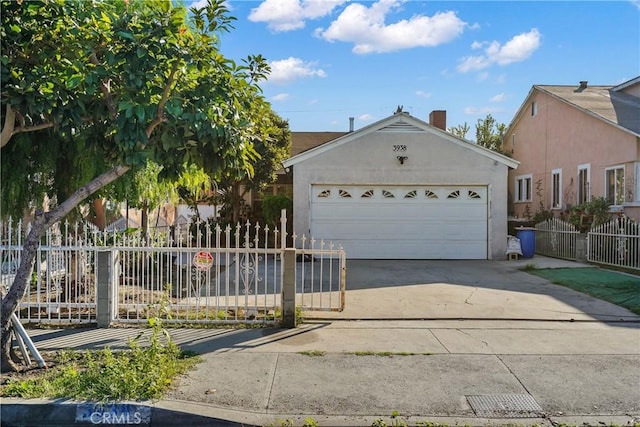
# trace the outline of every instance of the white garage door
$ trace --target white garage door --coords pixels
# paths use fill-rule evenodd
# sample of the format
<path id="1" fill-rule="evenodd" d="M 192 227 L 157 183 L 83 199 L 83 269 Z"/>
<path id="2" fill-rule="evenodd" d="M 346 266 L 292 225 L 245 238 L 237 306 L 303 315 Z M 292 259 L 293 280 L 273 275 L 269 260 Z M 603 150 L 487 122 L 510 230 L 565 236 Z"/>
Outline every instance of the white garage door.
<path id="1" fill-rule="evenodd" d="M 375 259 L 487 259 L 487 188 L 483 186 L 342 186 L 314 185 L 311 189 L 311 235 L 315 238 L 333 242 L 344 247 L 348 258 Z"/>

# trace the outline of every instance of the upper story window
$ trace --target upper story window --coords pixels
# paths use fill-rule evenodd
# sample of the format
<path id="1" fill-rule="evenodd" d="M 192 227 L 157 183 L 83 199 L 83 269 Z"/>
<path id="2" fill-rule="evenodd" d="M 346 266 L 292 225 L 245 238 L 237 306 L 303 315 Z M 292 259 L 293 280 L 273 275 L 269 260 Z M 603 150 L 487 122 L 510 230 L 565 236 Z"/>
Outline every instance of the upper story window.
<path id="1" fill-rule="evenodd" d="M 610 204 L 615 205 L 621 205 L 625 202 L 624 185 L 625 180 L 624 175 L 625 170 L 623 165 L 605 169 L 605 197 Z"/>
<path id="2" fill-rule="evenodd" d="M 514 202 L 526 202 L 531 201 L 532 187 L 532 176 L 530 173 L 529 175 L 517 176 L 515 179 L 515 189 Z"/>
<path id="3" fill-rule="evenodd" d="M 577 204 L 582 204 L 590 201 L 590 165 L 588 164 L 578 165 L 578 171 L 577 182 L 578 186 L 577 191 Z"/>
<path id="4" fill-rule="evenodd" d="M 538 107 L 536 100 L 531 103 L 531 116 L 535 116 L 537 115 Z"/>
<path id="5" fill-rule="evenodd" d="M 553 169 L 551 175 L 551 209 L 558 209 L 562 208 L 562 169 Z"/>

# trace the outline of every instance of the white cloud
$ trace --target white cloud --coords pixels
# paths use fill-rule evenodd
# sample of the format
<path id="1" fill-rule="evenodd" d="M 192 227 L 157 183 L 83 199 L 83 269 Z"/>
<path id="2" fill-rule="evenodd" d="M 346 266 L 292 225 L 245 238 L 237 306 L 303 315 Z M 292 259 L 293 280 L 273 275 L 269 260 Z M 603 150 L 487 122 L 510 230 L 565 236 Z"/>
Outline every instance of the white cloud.
<path id="1" fill-rule="evenodd" d="M 357 119 L 360 121 L 372 121 L 374 118 L 375 117 L 370 114 L 366 113 L 358 116 Z"/>
<path id="2" fill-rule="evenodd" d="M 483 69 L 495 64 L 503 66 L 516 62 L 520 62 L 527 59 L 539 48 L 541 36 L 540 32 L 535 28 L 530 31 L 515 36 L 510 40 L 502 45 L 498 41 L 494 41 L 490 43 L 482 42 L 474 42 L 471 47 L 474 49 L 485 46 L 483 55 L 472 56 L 464 57 L 456 69 L 461 73 Z"/>
<path id="3" fill-rule="evenodd" d="M 278 32 L 285 32 L 304 28 L 306 19 L 316 19 L 325 16 L 333 11 L 333 9 L 349 0 L 264 0 L 260 5 L 252 10 L 249 16 L 249 20 L 255 22 L 266 22 L 269 29 Z"/>
<path id="4" fill-rule="evenodd" d="M 380 0 L 367 7 L 363 4 L 355 3 L 348 5 L 336 20 L 326 29 L 320 28 L 315 31 L 316 35 L 328 41 L 338 41 L 354 43 L 353 53 L 362 54 L 388 52 L 417 47 L 432 47 L 451 41 L 462 33 L 467 23 L 458 18 L 455 12 L 439 12 L 431 17 L 422 15 L 418 15 L 389 24 L 385 23 L 386 15 L 399 7 L 405 0 Z"/>
<path id="5" fill-rule="evenodd" d="M 194 7 L 197 8 L 203 8 L 207 6 L 209 1 L 210 0 L 196 0 L 187 6 L 190 8 Z M 230 11 L 233 10 L 233 6 L 227 1 L 226 0 L 223 2 L 225 7 Z"/>
<path id="6" fill-rule="evenodd" d="M 198 0 L 191 3 L 189 7 L 202 8 L 207 6 L 208 0 Z"/>
<path id="7" fill-rule="evenodd" d="M 272 100 L 275 101 L 284 101 L 288 99 L 289 99 L 290 95 L 287 93 L 281 93 L 272 97 Z"/>
<path id="8" fill-rule="evenodd" d="M 504 93 L 500 93 L 490 98 L 490 102 L 498 103 L 502 102 L 506 100 L 506 96 Z"/>
<path id="9" fill-rule="evenodd" d="M 480 108 L 472 107 L 467 107 L 464 109 L 464 113 L 468 115 L 473 115 L 484 114 L 482 115 L 490 114 L 499 113 L 503 112 L 503 109 L 498 107 L 484 107 Z"/>
<path id="10" fill-rule="evenodd" d="M 314 63 L 310 62 L 305 62 L 301 59 L 292 57 L 281 60 L 270 61 L 269 64 L 271 71 L 268 78 L 268 81 L 280 84 L 285 84 L 300 78 L 315 77 L 326 78 L 326 73 L 321 68 L 316 68 Z"/>
<path id="11" fill-rule="evenodd" d="M 423 98 L 430 98 L 432 95 L 432 93 L 423 91 L 422 90 L 418 90 L 417 92 L 416 90 L 416 95 Z"/>

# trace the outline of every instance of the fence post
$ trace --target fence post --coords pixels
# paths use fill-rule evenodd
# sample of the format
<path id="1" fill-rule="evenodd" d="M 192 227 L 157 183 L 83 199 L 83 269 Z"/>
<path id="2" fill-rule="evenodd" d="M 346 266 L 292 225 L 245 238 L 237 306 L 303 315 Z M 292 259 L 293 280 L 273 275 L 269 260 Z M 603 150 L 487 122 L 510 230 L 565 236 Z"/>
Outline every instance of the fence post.
<path id="1" fill-rule="evenodd" d="M 116 317 L 117 299 L 117 282 L 119 274 L 119 251 L 115 250 L 102 250 L 97 252 L 97 275 L 96 279 L 97 283 L 96 297 L 97 303 L 97 328 L 107 328 Z"/>
<path id="2" fill-rule="evenodd" d="M 581 233 L 576 235 L 576 253 L 575 251 L 576 261 L 583 262 L 588 261 L 588 243 L 587 245 L 588 237 L 588 233 Z"/>
<path id="3" fill-rule="evenodd" d="M 283 276 L 281 300 L 282 318 L 282 326 L 286 328 L 296 328 L 296 308 L 295 304 L 296 296 L 296 248 L 288 248 L 284 249 L 283 270 Z"/>
<path id="4" fill-rule="evenodd" d="M 288 245 L 286 244 L 287 234 L 287 214 L 286 209 L 282 209 L 281 212 L 281 220 L 280 218 L 281 226 L 281 234 L 280 236 L 281 240 L 280 244 L 280 248 L 284 249 Z"/>

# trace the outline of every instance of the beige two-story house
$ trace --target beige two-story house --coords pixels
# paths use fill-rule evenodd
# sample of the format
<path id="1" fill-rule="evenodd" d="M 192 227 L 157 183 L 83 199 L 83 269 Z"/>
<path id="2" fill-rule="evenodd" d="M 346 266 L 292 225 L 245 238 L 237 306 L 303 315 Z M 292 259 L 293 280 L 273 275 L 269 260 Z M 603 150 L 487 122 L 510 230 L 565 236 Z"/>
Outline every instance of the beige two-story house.
<path id="1" fill-rule="evenodd" d="M 584 81 L 572 86 L 548 85 L 534 85 L 509 126 L 504 138 L 504 147 L 520 165 L 517 169 L 510 170 L 508 183 L 510 215 L 517 218 L 529 218 L 541 209 L 550 210 L 557 216 L 566 212 L 571 206 L 584 203 L 595 197 L 605 197 L 610 204 L 612 211 L 620 212 L 640 222 L 640 76 L 618 85 L 593 86 Z"/>

